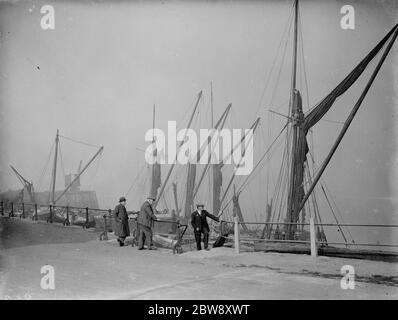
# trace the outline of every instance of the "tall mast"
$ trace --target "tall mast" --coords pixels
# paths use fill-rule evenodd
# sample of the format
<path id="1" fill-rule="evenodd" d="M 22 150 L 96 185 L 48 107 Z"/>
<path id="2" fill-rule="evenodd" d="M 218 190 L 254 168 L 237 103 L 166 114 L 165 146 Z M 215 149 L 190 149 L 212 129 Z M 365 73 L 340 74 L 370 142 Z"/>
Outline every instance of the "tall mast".
<path id="1" fill-rule="evenodd" d="M 291 86 L 290 99 L 290 119 L 292 119 L 292 126 L 293 134 L 291 146 L 291 163 L 289 185 L 288 201 L 287 210 L 287 218 L 288 222 L 293 222 L 293 217 L 295 204 L 294 203 L 296 199 L 295 194 L 297 190 L 295 184 L 296 166 L 297 135 L 298 137 L 298 122 L 297 124 L 298 112 L 302 111 L 297 109 L 297 105 L 298 104 L 294 103 L 296 87 L 297 61 L 298 23 L 298 0 L 295 0 L 294 7 L 295 12 L 294 15 L 294 36 L 293 49 L 292 72 Z M 288 226 L 289 231 L 287 236 L 290 237 L 289 233 L 291 228 Z"/>
<path id="2" fill-rule="evenodd" d="M 155 129 L 155 103 L 153 106 L 153 119 L 152 123 L 153 135 L 152 142 L 155 148 L 154 127 Z M 155 168 L 153 164 L 151 170 L 151 177 L 150 192 L 153 192 L 153 188 L 154 172 Z M 151 196 L 153 196 L 152 193 Z"/>
<path id="3" fill-rule="evenodd" d="M 299 6 L 298 0 L 295 0 L 295 5 L 294 3 L 295 8 L 294 21 L 294 33 L 293 52 L 292 69 L 291 90 L 291 99 L 290 103 L 292 104 L 293 97 L 293 93 L 296 88 L 296 83 L 297 63 L 297 52 L 298 32 L 298 4 Z M 293 115 L 293 110 L 291 110 L 291 115 Z"/>
<path id="4" fill-rule="evenodd" d="M 59 130 L 57 129 L 56 137 L 55 142 L 55 153 L 54 158 L 52 175 L 51 190 L 51 203 L 54 204 L 55 202 L 55 191 L 56 179 L 57 161 L 58 152 L 59 138 Z"/>
<path id="5" fill-rule="evenodd" d="M 180 143 L 176 151 L 176 156 L 173 163 L 170 168 L 167 175 L 165 180 L 161 187 L 161 189 L 153 205 L 154 210 L 155 209 L 162 195 L 173 170 L 175 166 L 177 158 L 177 155 L 181 147 L 185 142 L 185 138 L 187 131 L 190 127 L 192 123 L 194 116 L 202 96 L 202 91 L 200 91 L 197 97 L 193 111 L 189 120 L 188 123 L 184 136 L 183 140 Z"/>
<path id="6" fill-rule="evenodd" d="M 213 212 L 214 212 L 215 204 L 216 200 L 215 198 L 216 194 L 215 189 L 215 178 L 214 173 L 215 175 L 214 165 L 211 165 L 209 169 L 210 171 L 209 173 L 211 178 L 210 186 L 212 190 L 212 199 L 208 201 L 211 201 L 211 207 Z M 211 98 L 210 102 L 211 112 L 211 127 L 213 130 L 214 126 L 214 115 L 213 96 L 213 87 L 212 82 L 210 82 L 210 86 L 211 94 L 210 98 Z M 210 161 L 212 156 L 211 151 L 211 147 L 210 149 Z M 193 194 L 195 194 L 194 196 L 195 198 L 196 193 Z M 210 142 L 211 144 L 211 140 L 210 138 Z"/>

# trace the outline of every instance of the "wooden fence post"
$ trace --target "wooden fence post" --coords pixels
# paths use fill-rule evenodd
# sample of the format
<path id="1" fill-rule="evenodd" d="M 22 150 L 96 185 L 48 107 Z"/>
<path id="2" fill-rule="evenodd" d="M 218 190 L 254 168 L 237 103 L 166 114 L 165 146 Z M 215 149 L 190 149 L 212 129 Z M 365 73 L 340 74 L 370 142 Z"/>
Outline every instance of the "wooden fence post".
<path id="1" fill-rule="evenodd" d="M 234 219 L 234 229 L 235 247 L 235 251 L 238 255 L 240 252 L 240 235 L 239 224 L 239 220 L 237 216 L 235 216 Z"/>
<path id="2" fill-rule="evenodd" d="M 316 258 L 318 253 L 317 254 L 316 236 L 315 227 L 314 218 L 311 214 L 310 221 L 310 240 L 311 252 L 311 256 L 314 258 Z"/>

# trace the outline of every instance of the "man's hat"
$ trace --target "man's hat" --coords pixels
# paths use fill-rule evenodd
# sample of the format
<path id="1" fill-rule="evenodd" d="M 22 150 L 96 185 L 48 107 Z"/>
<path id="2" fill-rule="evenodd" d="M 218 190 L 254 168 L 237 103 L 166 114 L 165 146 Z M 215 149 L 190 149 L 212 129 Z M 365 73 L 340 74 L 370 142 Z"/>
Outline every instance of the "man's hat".
<path id="1" fill-rule="evenodd" d="M 127 200 L 126 199 L 125 197 L 120 197 L 119 200 L 119 202 L 123 202 Z"/>
<path id="2" fill-rule="evenodd" d="M 197 208 L 201 207 L 204 208 L 204 204 L 203 204 L 200 203 L 196 205 Z"/>

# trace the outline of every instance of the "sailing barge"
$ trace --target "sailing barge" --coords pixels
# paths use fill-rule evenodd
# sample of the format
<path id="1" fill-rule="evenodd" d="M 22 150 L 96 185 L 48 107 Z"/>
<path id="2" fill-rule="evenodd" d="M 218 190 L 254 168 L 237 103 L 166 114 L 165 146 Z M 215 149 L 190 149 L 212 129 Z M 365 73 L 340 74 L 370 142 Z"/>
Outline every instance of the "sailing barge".
<path id="1" fill-rule="evenodd" d="M 339 248 L 329 245 L 323 226 L 316 194 L 316 187 L 324 195 L 331 209 L 331 198 L 322 176 L 345 135 L 396 40 L 398 33 L 398 25 L 394 26 L 336 87 L 318 103 L 306 112 L 303 111 L 303 103 L 301 93 L 297 86 L 297 73 L 300 26 L 299 0 L 294 0 L 293 5 L 293 47 L 291 85 L 289 97 L 289 111 L 287 115 L 283 115 L 287 120 L 280 133 L 261 157 L 251 175 L 257 174 L 256 168 L 268 155 L 275 141 L 285 133 L 285 146 L 274 194 L 265 209 L 267 222 L 260 232 L 251 230 L 245 223 L 239 202 L 239 196 L 251 178 L 249 175 L 237 192 L 234 184 L 235 172 L 231 177 L 222 193 L 223 179 L 222 169 L 225 163 L 207 165 L 197 179 L 197 165 L 189 162 L 186 168 L 186 183 L 184 197 L 184 207 L 178 203 L 177 182 L 173 182 L 173 188 L 176 217 L 189 223 L 189 217 L 198 194 L 198 190 L 206 173 L 210 171 L 212 182 L 212 198 L 205 202 L 212 204 L 212 211 L 223 219 L 229 205 L 233 204 L 233 213 L 241 223 L 242 233 L 255 240 L 254 250 L 296 253 L 310 253 L 309 240 L 310 234 L 304 227 L 309 215 L 309 221 L 316 226 L 316 238 L 319 246 L 318 252 L 323 255 L 397 261 L 397 253 L 356 248 L 355 240 L 349 241 L 336 216 L 334 217 L 338 231 L 344 239 L 346 248 Z M 333 145 L 320 166 L 316 165 L 308 138 L 313 134 L 312 129 L 327 114 L 337 99 L 349 90 L 379 54 L 381 55 L 359 98 L 353 107 Z M 156 207 L 164 193 L 174 167 L 172 165 L 162 185 L 160 181 L 160 164 L 155 164 L 152 168 L 151 194 L 157 196 Z M 215 126 L 211 120 L 211 128 L 222 128 L 232 105 L 229 105 Z M 202 93 L 199 94 L 187 128 L 190 127 Z M 232 186 L 234 190 L 232 199 L 226 199 Z M 213 94 L 211 90 L 211 115 L 213 115 Z M 251 127 L 254 132 L 259 122 L 258 118 Z M 232 233 L 231 227 L 222 237 Z M 161 190 L 157 193 L 159 186 Z"/>

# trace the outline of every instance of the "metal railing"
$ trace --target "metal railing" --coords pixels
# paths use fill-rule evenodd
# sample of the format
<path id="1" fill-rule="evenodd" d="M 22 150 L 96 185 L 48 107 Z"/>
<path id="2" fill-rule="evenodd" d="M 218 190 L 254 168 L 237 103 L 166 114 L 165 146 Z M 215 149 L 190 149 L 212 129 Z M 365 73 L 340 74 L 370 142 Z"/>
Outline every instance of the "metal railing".
<path id="1" fill-rule="evenodd" d="M 96 224 L 91 222 L 96 220 L 101 221 L 102 227 L 102 231 L 99 237 L 100 240 L 108 240 L 108 233 L 114 230 L 113 224 L 114 218 L 112 209 L 99 209 L 95 208 L 60 205 L 43 204 L 24 202 L 19 202 L 7 201 L 9 202 L 0 201 L 0 215 L 13 218 L 17 217 L 23 219 L 30 215 L 33 221 L 43 220 L 49 223 L 61 223 L 65 226 L 76 225 L 81 225 L 84 229 L 96 226 Z M 176 243 L 172 246 L 173 253 L 182 253 L 182 248 L 181 243 L 188 226 L 180 222 L 180 220 L 169 220 L 159 219 L 154 222 L 154 228 L 162 224 L 170 224 L 175 233 L 167 233 L 176 239 Z M 138 226 L 136 217 L 130 217 L 128 222 L 133 224 L 133 246 L 137 244 L 138 240 Z M 85 216 L 78 224 L 76 221 L 76 216 Z M 56 212 L 57 209 L 65 210 L 61 215 Z M 38 212 L 44 208 L 45 212 Z M 79 213 L 73 212 L 77 210 Z"/>

